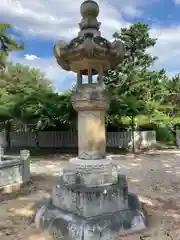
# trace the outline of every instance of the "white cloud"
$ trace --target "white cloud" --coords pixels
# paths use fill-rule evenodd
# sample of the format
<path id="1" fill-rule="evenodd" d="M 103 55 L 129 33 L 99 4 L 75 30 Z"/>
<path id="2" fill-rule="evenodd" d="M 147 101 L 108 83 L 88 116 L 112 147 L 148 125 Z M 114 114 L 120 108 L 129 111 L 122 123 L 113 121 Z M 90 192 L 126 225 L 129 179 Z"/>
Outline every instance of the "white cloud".
<path id="1" fill-rule="evenodd" d="M 39 58 L 33 55 L 28 55 L 29 57 L 34 56 L 35 58 L 31 60 L 30 58 L 30 60 L 27 58 L 22 58 L 18 57 L 14 54 L 11 54 L 9 60 L 12 61 L 14 63 L 19 63 L 27 65 L 34 68 L 39 68 L 41 72 L 42 72 L 51 80 L 53 80 L 53 83 L 55 87 L 59 90 L 59 87 L 66 78 L 70 78 L 74 79 L 75 82 L 76 80 L 76 76 L 74 73 L 65 71 L 61 68 L 58 65 L 54 57 L 48 58 Z"/>
<path id="2" fill-rule="evenodd" d="M 9 23 L 25 37 L 29 39 L 31 37 L 39 37 L 43 39 L 58 40 L 62 38 L 69 39 L 76 36 L 78 31 L 78 24 L 81 18 L 79 8 L 83 0 L 4 0 L 0 0 L 0 16 L 3 21 Z M 122 16 L 126 13 L 130 18 L 136 16 L 143 15 L 143 9 L 160 0 L 151 0 L 147 1 L 141 0 L 96 0 L 100 5 L 100 12 L 99 21 L 102 21 L 101 31 L 104 36 L 110 39 L 115 31 L 119 31 L 121 27 L 129 26 L 130 22 L 124 20 Z M 180 60 L 180 25 L 175 27 L 157 27 L 157 20 L 152 27 L 151 34 L 155 37 L 159 37 L 156 46 L 150 50 L 152 54 L 159 57 L 159 60 L 155 63 L 155 68 L 159 69 L 163 67 L 166 68 L 170 75 L 179 71 Z M 24 56 L 24 59 L 14 57 L 13 61 L 24 63 L 41 69 L 49 77 L 54 80 L 56 86 L 67 77 L 71 76 L 74 77 L 72 73 L 65 71 L 58 67 L 53 56 L 49 58 L 43 59 L 29 53 Z M 177 5 L 180 1 L 180 0 L 176 0 Z"/>
<path id="3" fill-rule="evenodd" d="M 124 6 L 123 10 L 125 14 L 126 14 L 131 17 L 139 16 L 143 14 L 142 10 L 138 9 L 135 8 L 129 5 L 130 6 L 126 5 L 128 6 Z"/>
<path id="4" fill-rule="evenodd" d="M 180 67 L 180 26 L 175 26 L 177 27 L 161 28 L 152 28 L 151 33 L 152 36 L 158 38 L 157 43 L 154 48 L 150 49 L 150 51 L 154 56 L 158 56 L 159 58 L 157 62 L 155 64 L 155 68 L 159 69 L 164 68 L 168 71 L 170 76 L 173 72 L 176 73 L 180 72 L 179 65 Z"/>
<path id="5" fill-rule="evenodd" d="M 35 55 L 29 54 L 25 54 L 24 57 L 24 59 L 29 60 L 31 61 L 37 59 L 41 59 Z"/>
<path id="6" fill-rule="evenodd" d="M 80 9 L 79 11 L 80 4 L 84 1 L 80 0 L 36 0 L 2 0 L 0 3 L 0 13 L 1 19 L 5 22 L 11 23 L 15 28 L 26 36 L 39 36 L 45 38 L 57 39 L 62 38 L 70 38 L 77 34 L 78 28 L 77 24 L 80 20 Z M 97 0 L 100 4 L 100 13 L 99 20 L 103 22 L 102 27 L 102 32 L 107 34 L 105 36 L 111 37 L 113 33 L 121 27 L 125 23 L 122 19 L 122 13 L 132 16 L 140 14 L 141 10 L 142 4 L 144 5 L 144 0 L 120 0 L 122 1 L 116 0 L 112 1 L 104 0 Z M 149 0 L 150 3 L 156 0 Z"/>
<path id="7" fill-rule="evenodd" d="M 78 24 L 81 20 L 80 11 L 80 5 L 84 0 L 37 0 L 4 0 L 0 2 L 0 16 L 3 21 L 9 23 L 26 38 L 35 37 L 39 37 L 43 39 L 58 40 L 62 38 L 70 39 L 76 36 L 79 29 Z M 107 0 L 99 0 L 100 6 L 100 12 L 99 21 L 102 22 L 101 29 L 102 34 L 110 39 L 112 38 L 112 34 L 123 26 L 130 24 L 123 21 L 119 8 L 120 9 L 125 12 L 131 12 L 131 15 L 136 13 L 141 5 L 142 0 L 122 0 L 119 4 L 119 0 L 110 2 Z M 62 81 L 67 77 L 74 77 L 73 73 L 67 72 L 58 67 L 55 61 L 54 57 L 43 59 L 29 53 L 24 56 L 24 59 L 13 56 L 12 60 L 15 62 L 20 62 L 35 67 L 39 68 L 49 77 L 54 80 L 55 85 L 58 86 L 58 81 Z"/>

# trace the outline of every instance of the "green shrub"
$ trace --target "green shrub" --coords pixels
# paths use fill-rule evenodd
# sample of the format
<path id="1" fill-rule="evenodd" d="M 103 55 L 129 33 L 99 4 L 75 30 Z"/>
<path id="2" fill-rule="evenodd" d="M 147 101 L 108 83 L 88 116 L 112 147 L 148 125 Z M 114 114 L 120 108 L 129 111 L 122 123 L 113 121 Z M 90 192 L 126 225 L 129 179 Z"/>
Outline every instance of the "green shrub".
<path id="1" fill-rule="evenodd" d="M 175 145 L 176 143 L 176 128 L 180 129 L 180 118 L 174 117 L 175 118 L 170 117 L 164 113 L 162 113 L 156 112 L 158 113 L 151 116 L 141 115 L 139 115 L 135 117 L 135 128 L 140 131 L 152 131 L 152 130 L 156 131 L 156 140 L 167 145 Z M 117 125 L 118 125 L 118 130 L 116 131 L 125 131 L 131 128 L 131 118 L 129 117 L 121 117 Z"/>
<path id="2" fill-rule="evenodd" d="M 155 130 L 156 132 L 157 126 L 155 123 L 146 123 L 141 125 L 140 125 L 136 128 L 140 131 L 150 131 Z"/>
<path id="3" fill-rule="evenodd" d="M 168 125 L 159 125 L 158 127 L 157 125 L 156 132 L 156 140 L 160 142 L 166 143 L 172 145 L 176 144 L 176 138 L 174 134 L 171 129 Z"/>

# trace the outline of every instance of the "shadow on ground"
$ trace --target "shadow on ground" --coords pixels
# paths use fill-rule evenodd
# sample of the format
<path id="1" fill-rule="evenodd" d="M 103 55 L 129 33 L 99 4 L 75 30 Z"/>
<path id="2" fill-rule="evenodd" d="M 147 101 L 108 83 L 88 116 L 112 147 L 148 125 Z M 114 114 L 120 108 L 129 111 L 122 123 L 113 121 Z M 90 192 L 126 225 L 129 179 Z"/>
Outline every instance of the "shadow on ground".
<path id="1" fill-rule="evenodd" d="M 52 188 L 56 181 L 57 177 L 52 175 L 44 174 L 42 177 L 42 174 L 38 174 L 32 176 L 29 182 L 25 184 L 17 191 L 10 194 L 1 194 L 0 197 L 0 239 L 3 240 L 18 240 L 22 239 L 25 240 L 29 240 L 33 236 L 32 240 L 36 240 L 34 233 L 37 232 L 35 228 L 34 221 L 35 215 L 40 206 L 44 204 L 50 196 Z M 46 237 L 41 239 L 43 240 L 51 239 Z M 36 239 L 40 240 L 39 238 Z"/>
<path id="2" fill-rule="evenodd" d="M 132 192 L 138 193 L 141 202 L 143 206 L 144 212 L 147 218 L 148 228 L 142 239 L 153 239 L 148 236 L 157 235 L 161 232 L 161 237 L 157 238 L 159 240 L 163 239 L 162 234 L 167 235 L 174 230 L 179 228 L 180 224 L 180 208 L 178 204 L 180 181 L 178 173 L 180 166 L 179 160 L 180 152 L 176 153 L 158 153 L 131 155 L 118 155 L 114 154 L 114 160 L 122 167 L 122 173 L 127 174 L 129 184 Z M 25 184 L 20 190 L 15 193 L 0 195 L 0 240 L 51 240 L 51 237 L 47 235 L 47 233 L 38 232 L 35 228 L 34 223 L 34 218 L 37 211 L 47 200 L 51 194 L 52 188 L 56 182 L 57 176 L 53 175 L 53 169 L 57 170 L 62 165 L 58 161 L 66 162 L 73 154 L 54 154 L 53 157 L 43 157 L 38 158 L 34 157 L 32 160 L 33 169 L 32 176 L 29 183 Z M 176 240 L 180 238 L 172 237 L 174 238 L 163 238 Z M 172 180 L 176 184 L 172 186 Z M 45 237 L 41 234 L 46 234 Z"/>

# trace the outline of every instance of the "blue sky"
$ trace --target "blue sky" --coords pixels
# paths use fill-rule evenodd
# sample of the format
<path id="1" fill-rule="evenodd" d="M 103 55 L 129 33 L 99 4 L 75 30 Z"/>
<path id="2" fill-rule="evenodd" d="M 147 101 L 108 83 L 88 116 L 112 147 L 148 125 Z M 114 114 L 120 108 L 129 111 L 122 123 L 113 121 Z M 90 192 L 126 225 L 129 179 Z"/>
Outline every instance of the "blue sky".
<path id="1" fill-rule="evenodd" d="M 52 80 L 54 85 L 58 91 L 63 91 L 71 87 L 76 80 L 74 73 L 64 71 L 57 65 L 53 55 L 53 46 L 55 42 L 61 39 L 68 41 L 77 35 L 78 31 L 78 24 L 81 18 L 79 10 L 80 4 L 84 1 L 80 0 L 0 0 L 0 18 L 3 22 L 12 24 L 13 28 L 12 35 L 16 37 L 19 41 L 23 41 L 25 45 L 25 51 L 10 55 L 10 61 L 18 62 L 39 68 L 43 72 Z M 155 48 L 148 50 L 154 55 L 159 57 L 158 61 L 155 63 L 154 68 L 158 69 L 165 68 L 170 76 L 180 72 L 180 0 L 97 0 L 100 6 L 100 14 L 99 19 L 102 23 L 101 31 L 103 36 L 111 40 L 113 32 L 120 30 L 121 27 L 128 26 L 137 21 L 142 21 L 149 24 L 151 28 L 151 35 L 158 38 Z"/>

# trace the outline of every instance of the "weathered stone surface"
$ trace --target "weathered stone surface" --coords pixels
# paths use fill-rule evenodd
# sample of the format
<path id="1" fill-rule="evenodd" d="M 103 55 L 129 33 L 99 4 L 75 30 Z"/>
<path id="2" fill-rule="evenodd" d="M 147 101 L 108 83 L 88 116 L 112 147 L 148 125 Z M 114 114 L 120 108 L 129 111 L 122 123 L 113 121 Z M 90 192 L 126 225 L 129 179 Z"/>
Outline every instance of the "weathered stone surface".
<path id="1" fill-rule="evenodd" d="M 79 111 L 78 114 L 78 130 L 79 128 L 78 135 L 78 147 L 79 145 L 78 152 L 78 158 L 88 160 L 93 159 L 91 160 L 101 159 L 105 158 L 106 152 L 105 154 L 106 146 L 106 134 L 104 126 L 105 124 L 105 112 L 103 111 L 92 110 L 90 111 Z"/>
<path id="2" fill-rule="evenodd" d="M 36 227 L 48 228 L 55 240 L 56 239 L 81 239 L 85 236 L 85 239 L 97 239 L 101 236 L 102 239 L 115 239 L 119 235 L 131 233 L 141 230 L 145 228 L 145 220 L 142 212 L 141 205 L 136 195 L 128 193 L 128 188 L 126 178 L 125 176 L 120 174 L 120 168 L 112 164 L 110 160 L 97 160 L 93 161 L 89 160 L 84 161 L 77 158 L 72 159 L 70 167 L 62 172 L 56 185 L 53 190 L 50 202 L 39 210 L 36 216 Z M 107 169 L 109 174 L 108 179 L 112 180 L 107 183 L 98 181 L 101 176 L 99 171 L 100 169 L 103 177 Z M 94 182 L 99 184 L 93 185 L 88 178 L 88 173 Z M 116 174 L 113 180 L 112 176 L 113 170 Z"/>
<path id="3" fill-rule="evenodd" d="M 62 171 L 61 175 L 61 179 L 63 179 L 64 183 L 70 185 L 75 184 L 79 184 L 91 187 L 103 185 L 103 184 L 108 185 L 112 184 L 117 183 L 119 168 L 119 166 L 116 166 L 112 164 L 111 160 L 107 158 L 103 159 L 95 160 L 84 160 L 77 158 L 73 158 L 71 159 L 70 160 L 70 165 Z"/>
<path id="4" fill-rule="evenodd" d="M 82 111 L 87 110 L 85 111 L 92 110 L 101 110 L 105 111 L 107 110 L 109 105 L 109 101 L 107 93 L 99 84 L 95 83 L 91 84 L 83 84 L 78 87 L 72 94 L 72 103 L 74 108 L 78 111 Z"/>
<path id="5" fill-rule="evenodd" d="M 14 156 L 2 155 L 1 158 L 2 161 L 0 161 L 0 188 L 7 186 L 5 185 L 10 185 L 12 184 L 25 182 L 29 180 L 30 174 L 30 164 L 29 155 L 30 155 L 28 150 L 22 150 L 20 154 L 20 156 Z"/>
<path id="6" fill-rule="evenodd" d="M 22 173 L 23 181 L 23 182 L 27 182 L 29 180 L 30 176 L 30 151 L 28 150 L 21 150 L 20 153 L 20 158 L 22 163 L 23 169 Z"/>
<path id="7" fill-rule="evenodd" d="M 78 71 L 80 67 L 84 75 L 88 75 L 88 68 L 91 60 L 97 60 L 95 63 L 93 74 L 98 74 L 98 65 L 104 63 L 103 65 L 104 70 L 107 71 L 111 69 L 115 69 L 123 60 L 125 52 L 124 49 L 124 45 L 121 41 L 116 39 L 115 41 L 111 42 L 101 36 L 99 29 L 101 24 L 97 20 L 98 14 L 94 14 L 94 7 L 95 5 L 99 7 L 97 3 L 93 1 L 85 1 L 80 7 L 87 10 L 83 12 L 81 11 L 82 16 L 82 20 L 79 25 L 80 29 L 78 36 L 73 39 L 68 43 L 61 40 L 55 45 L 54 50 L 55 56 L 57 61 L 60 66 L 66 70 L 70 70 L 75 72 L 79 72 Z"/>
<path id="8" fill-rule="evenodd" d="M 75 214 L 80 215 L 86 217 L 90 217 L 106 213 L 111 213 L 122 210 L 128 209 L 128 192 L 126 180 L 125 176 L 119 176 L 118 181 L 114 184 L 108 185 L 104 185 L 97 187 L 88 187 L 84 185 L 78 184 L 67 185 L 62 182 L 57 185 L 53 190 L 52 197 L 52 202 L 54 206 L 61 209 L 66 210 Z"/>
<path id="9" fill-rule="evenodd" d="M 106 143 L 105 120 L 105 116 L 109 101 L 108 100 L 107 95 L 102 87 L 97 84 L 83 84 L 74 91 L 72 95 L 72 102 L 73 106 L 78 112 L 78 158 L 88 160 L 93 160 L 105 158 L 106 154 L 105 152 L 106 148 Z"/>
<path id="10" fill-rule="evenodd" d="M 36 226 L 43 228 L 48 228 L 54 239 L 74 239 L 79 240 L 84 239 L 89 240 L 94 239 L 92 240 L 101 239 L 105 240 L 112 239 L 117 239 L 118 236 L 142 230 L 145 228 L 145 221 L 138 198 L 134 194 L 129 194 L 128 199 L 131 198 L 132 205 L 129 205 L 129 209 L 125 209 L 122 211 L 117 211 L 112 213 L 104 214 L 99 215 L 94 217 L 82 217 L 75 214 L 69 213 L 54 206 L 51 201 L 47 205 L 42 207 L 39 211 L 36 217 Z"/>
<path id="11" fill-rule="evenodd" d="M 21 172 L 22 174 L 22 165 L 19 164 L 10 166 L 11 165 L 1 168 L 1 163 L 0 165 L 0 187 L 2 187 L 6 185 L 14 184 L 15 183 L 22 182 L 23 180 Z"/>

